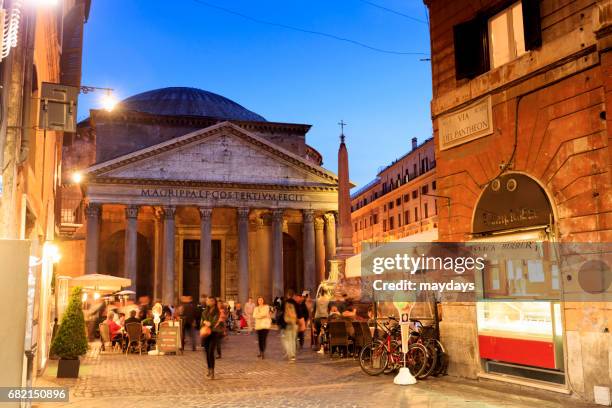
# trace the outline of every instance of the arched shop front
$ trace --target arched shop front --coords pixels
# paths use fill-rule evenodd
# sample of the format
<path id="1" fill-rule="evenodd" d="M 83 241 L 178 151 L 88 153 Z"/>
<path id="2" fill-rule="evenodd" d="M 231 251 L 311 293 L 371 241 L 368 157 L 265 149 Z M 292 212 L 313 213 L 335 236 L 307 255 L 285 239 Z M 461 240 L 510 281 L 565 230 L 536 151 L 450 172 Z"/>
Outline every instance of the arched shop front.
<path id="1" fill-rule="evenodd" d="M 558 263 L 550 245 L 555 239 L 555 216 L 548 194 L 536 180 L 523 173 L 506 173 L 493 181 L 484 189 L 476 205 L 472 222 L 472 241 L 509 244 L 501 248 L 503 256 L 488 262 L 482 276 L 482 298 L 477 303 L 478 349 L 483 375 L 502 375 L 557 384 L 565 384 L 565 375 L 562 308 L 560 303 L 562 284 Z M 526 258 L 523 251 L 526 247 L 534 250 L 535 254 Z"/>

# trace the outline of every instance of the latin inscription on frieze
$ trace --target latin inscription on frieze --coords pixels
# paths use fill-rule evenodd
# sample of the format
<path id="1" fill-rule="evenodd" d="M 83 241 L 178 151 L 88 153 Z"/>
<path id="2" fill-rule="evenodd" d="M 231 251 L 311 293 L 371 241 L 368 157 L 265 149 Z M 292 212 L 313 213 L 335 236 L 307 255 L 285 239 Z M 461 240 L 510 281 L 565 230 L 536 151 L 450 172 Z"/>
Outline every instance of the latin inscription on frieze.
<path id="1" fill-rule="evenodd" d="M 171 188 L 155 188 L 151 189 L 141 189 L 141 197 L 155 198 L 197 199 L 219 201 L 268 201 L 273 202 L 277 201 L 298 202 L 304 201 L 304 197 L 302 194 L 281 192 L 238 191 L 211 190 L 201 189 Z"/>

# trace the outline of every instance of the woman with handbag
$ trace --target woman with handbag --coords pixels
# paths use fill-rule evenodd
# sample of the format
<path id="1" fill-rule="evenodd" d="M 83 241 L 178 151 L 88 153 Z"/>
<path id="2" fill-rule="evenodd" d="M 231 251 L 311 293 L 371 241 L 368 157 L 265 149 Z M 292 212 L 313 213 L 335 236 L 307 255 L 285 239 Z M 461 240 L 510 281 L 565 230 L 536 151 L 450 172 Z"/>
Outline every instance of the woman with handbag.
<path id="1" fill-rule="evenodd" d="M 207 365 L 208 369 L 207 378 L 214 379 L 215 357 L 215 352 L 220 335 L 222 332 L 220 317 L 216 299 L 213 297 L 209 297 L 206 302 L 206 308 L 202 311 L 200 334 L 205 352 Z"/>
<path id="2" fill-rule="evenodd" d="M 266 341 L 269 330 L 271 327 L 271 308 L 265 302 L 264 298 L 260 296 L 257 300 L 257 305 L 253 311 L 253 317 L 255 320 L 255 329 L 257 333 L 258 338 L 259 352 L 258 357 L 264 359 L 264 354 L 266 347 Z"/>

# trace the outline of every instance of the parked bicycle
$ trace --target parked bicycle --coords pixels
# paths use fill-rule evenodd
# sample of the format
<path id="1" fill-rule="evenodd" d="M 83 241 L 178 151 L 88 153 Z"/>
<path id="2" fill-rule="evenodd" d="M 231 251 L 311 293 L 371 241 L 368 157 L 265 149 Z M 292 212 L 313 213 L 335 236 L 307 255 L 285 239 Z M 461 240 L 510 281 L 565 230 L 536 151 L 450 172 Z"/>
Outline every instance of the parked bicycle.
<path id="1" fill-rule="evenodd" d="M 437 376 L 445 373 L 448 365 L 448 358 L 444 347 L 441 342 L 437 339 L 434 326 L 424 326 L 420 320 L 411 318 L 410 320 L 413 324 L 413 329 L 410 334 L 409 344 L 421 344 L 427 348 L 428 354 L 427 366 L 423 372 L 414 376 L 418 379 L 424 379 L 430 376 Z"/>
<path id="2" fill-rule="evenodd" d="M 429 358 L 427 348 L 422 344 L 417 342 L 409 344 L 407 353 L 404 355 L 401 342 L 401 328 L 397 323 L 397 318 L 390 316 L 387 322 L 382 324 L 377 322 L 377 324 L 383 334 L 381 338 L 376 338 L 369 344 L 363 347 L 359 357 L 361 369 L 367 374 L 372 376 L 379 375 L 384 372 L 389 374 L 397 371 L 405 365 L 416 378 L 427 368 L 427 363 Z"/>

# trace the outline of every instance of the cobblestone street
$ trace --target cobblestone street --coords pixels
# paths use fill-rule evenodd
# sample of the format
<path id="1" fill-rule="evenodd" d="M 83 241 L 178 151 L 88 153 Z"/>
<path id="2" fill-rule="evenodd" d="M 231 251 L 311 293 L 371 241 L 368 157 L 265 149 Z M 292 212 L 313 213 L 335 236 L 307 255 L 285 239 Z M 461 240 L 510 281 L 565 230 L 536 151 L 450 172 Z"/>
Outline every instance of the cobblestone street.
<path id="1" fill-rule="evenodd" d="M 100 354 L 97 348 L 92 349 L 81 365 L 80 379 L 75 380 L 55 379 L 56 362 L 50 362 L 44 376 L 37 381 L 37 386 L 66 386 L 70 388 L 70 403 L 43 403 L 36 406 L 71 407 L 205 407 L 381 407 L 515 407 L 536 406 L 540 408 L 570 406 L 577 408 L 585 406 L 565 396 L 528 390 L 496 383 L 481 383 L 449 377 L 425 380 L 413 386 L 398 386 L 393 384 L 391 376 L 370 377 L 363 374 L 356 360 L 333 358 L 312 352 L 306 348 L 299 353 L 297 363 L 290 363 L 283 359 L 279 333 L 271 331 L 266 359 L 262 361 L 256 357 L 256 336 L 233 335 L 223 341 L 223 356 L 217 361 L 216 379 L 211 381 L 204 378 L 205 364 L 202 351 L 191 352 L 188 344 L 184 355 L 156 356 L 112 354 L 107 352 Z"/>

